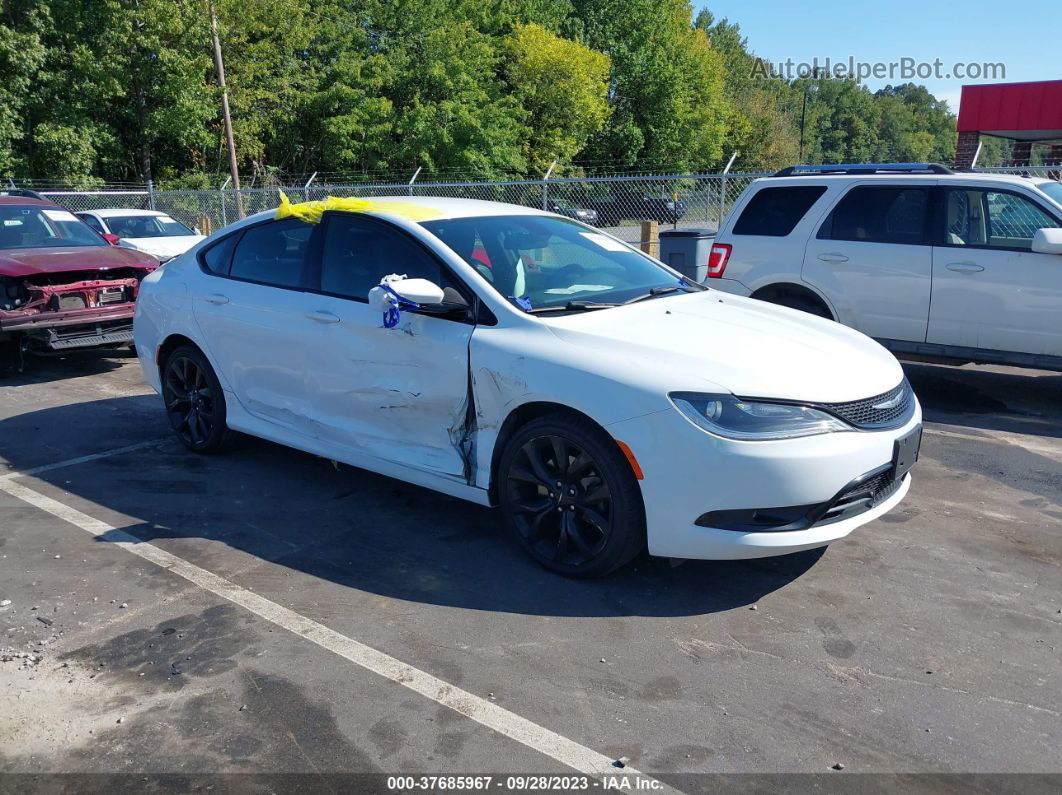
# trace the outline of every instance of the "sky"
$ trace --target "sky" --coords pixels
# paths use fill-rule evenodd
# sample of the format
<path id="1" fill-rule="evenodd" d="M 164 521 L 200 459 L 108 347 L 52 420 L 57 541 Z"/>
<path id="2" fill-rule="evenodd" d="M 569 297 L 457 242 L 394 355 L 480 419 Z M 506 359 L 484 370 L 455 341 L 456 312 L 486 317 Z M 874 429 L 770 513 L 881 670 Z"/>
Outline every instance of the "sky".
<path id="1" fill-rule="evenodd" d="M 823 0 L 712 0 L 695 4 L 709 9 L 717 20 L 725 17 L 739 25 L 751 51 L 774 64 L 792 59 L 793 64 L 831 61 L 848 63 L 850 57 L 867 64 L 901 62 L 905 57 L 928 68 L 938 58 L 941 62 L 938 76 L 901 78 L 898 65 L 894 79 L 869 77 L 861 82 L 873 91 L 891 83 L 913 82 L 925 85 L 937 98 L 947 100 L 953 112 L 957 112 L 962 84 L 1062 79 L 1062 60 L 1059 56 L 1062 25 L 1062 0 L 963 0 L 957 3 L 938 0 L 895 0 L 874 3 L 860 2 L 842 3 Z M 1006 78 L 957 79 L 953 72 L 955 63 L 976 72 L 984 64 L 1003 64 Z"/>

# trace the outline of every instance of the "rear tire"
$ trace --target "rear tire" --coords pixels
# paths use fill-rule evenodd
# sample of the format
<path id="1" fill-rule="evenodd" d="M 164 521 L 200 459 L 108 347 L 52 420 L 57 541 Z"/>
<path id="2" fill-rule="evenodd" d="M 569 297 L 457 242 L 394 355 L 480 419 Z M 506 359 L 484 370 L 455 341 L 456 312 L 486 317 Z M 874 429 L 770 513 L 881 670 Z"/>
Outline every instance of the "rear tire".
<path id="1" fill-rule="evenodd" d="M 215 372 L 202 352 L 193 345 L 183 345 L 170 352 L 160 367 L 163 399 L 171 426 L 183 444 L 192 451 L 205 454 L 221 452 L 231 447 L 236 435 L 226 425 L 226 407 L 224 393 Z"/>
<path id="2" fill-rule="evenodd" d="M 627 563 L 646 547 L 645 513 L 640 489 L 631 467 L 612 438 L 595 424 L 581 417 L 558 413 L 535 419 L 516 431 L 507 441 L 498 467 L 498 495 L 505 523 L 522 548 L 543 567 L 567 576 L 588 578 L 606 575 Z"/>
<path id="3" fill-rule="evenodd" d="M 794 309 L 827 319 L 834 320 L 829 310 L 819 299 L 794 291 L 781 289 L 769 291 L 752 297 L 774 304 Z"/>

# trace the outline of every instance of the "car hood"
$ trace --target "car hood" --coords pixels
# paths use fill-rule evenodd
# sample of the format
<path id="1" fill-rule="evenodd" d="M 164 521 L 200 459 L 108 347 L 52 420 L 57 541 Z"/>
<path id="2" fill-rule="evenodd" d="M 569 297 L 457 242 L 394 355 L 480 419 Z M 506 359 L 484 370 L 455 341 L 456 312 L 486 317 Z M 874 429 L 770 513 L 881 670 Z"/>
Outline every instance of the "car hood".
<path id="1" fill-rule="evenodd" d="M 134 267 L 150 270 L 158 267 L 158 260 L 146 253 L 118 247 L 104 246 L 54 247 L 27 249 L 0 249 L 0 275 L 12 277 L 22 277 L 45 273 L 53 273 Z"/>
<path id="2" fill-rule="evenodd" d="M 183 253 L 205 237 L 201 235 L 189 235 L 187 236 L 135 238 L 120 238 L 120 245 L 146 252 L 161 259 L 169 259 Z"/>
<path id="3" fill-rule="evenodd" d="M 904 372 L 893 355 L 869 337 L 837 323 L 791 309 L 714 291 L 652 299 L 632 305 L 544 319 L 553 333 L 565 342 L 585 349 L 590 353 L 621 360 L 626 368 L 635 368 L 665 381 L 664 390 L 724 390 L 743 397 L 759 397 L 814 402 L 839 402 L 862 399 L 886 392 L 901 382 Z"/>

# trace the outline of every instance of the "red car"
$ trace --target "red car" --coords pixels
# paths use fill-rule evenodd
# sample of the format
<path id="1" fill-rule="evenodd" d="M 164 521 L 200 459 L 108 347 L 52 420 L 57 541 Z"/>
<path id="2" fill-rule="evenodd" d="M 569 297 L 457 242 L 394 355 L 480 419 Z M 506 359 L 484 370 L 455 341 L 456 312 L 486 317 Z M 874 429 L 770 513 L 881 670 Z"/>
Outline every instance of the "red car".
<path id="1" fill-rule="evenodd" d="M 82 348 L 119 347 L 131 344 L 134 304 L 142 278 L 159 266 L 158 260 L 146 253 L 113 246 L 69 211 L 28 191 L 0 190 L 0 348 L 9 348 L 17 352 L 56 352 Z"/>

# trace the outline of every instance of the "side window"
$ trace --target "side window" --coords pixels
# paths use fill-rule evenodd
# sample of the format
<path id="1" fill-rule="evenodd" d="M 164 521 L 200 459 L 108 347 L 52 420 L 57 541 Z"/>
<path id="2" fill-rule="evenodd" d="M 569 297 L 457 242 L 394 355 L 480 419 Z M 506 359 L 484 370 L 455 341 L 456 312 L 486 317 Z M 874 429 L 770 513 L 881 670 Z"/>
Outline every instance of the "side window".
<path id="1" fill-rule="evenodd" d="M 294 218 L 269 222 L 248 228 L 235 246 L 229 272 L 229 277 L 281 287 L 294 288 L 306 286 L 304 263 L 313 226 Z"/>
<path id="2" fill-rule="evenodd" d="M 945 244 L 951 246 L 971 246 L 1031 251 L 1031 243 L 1036 230 L 1042 228 L 1059 228 L 1059 222 L 1028 200 L 1015 194 L 984 190 L 955 190 L 947 190 L 945 203 L 946 223 Z"/>
<path id="3" fill-rule="evenodd" d="M 96 217 L 89 215 L 78 215 L 79 218 L 95 231 L 101 234 L 104 234 L 104 230 L 102 225 Z"/>
<path id="4" fill-rule="evenodd" d="M 321 257 L 321 292 L 366 302 L 369 291 L 380 283 L 381 278 L 390 274 L 401 274 L 411 278 L 422 278 L 430 280 L 445 289 L 455 284 L 436 259 L 406 235 L 382 222 L 369 220 L 354 214 L 338 214 L 328 216 Z"/>
<path id="5" fill-rule="evenodd" d="M 211 272 L 220 275 L 228 275 L 233 250 L 241 235 L 237 233 L 229 235 L 207 248 L 199 254 L 200 261 L 205 268 Z"/>
<path id="6" fill-rule="evenodd" d="M 763 188 L 752 197 L 734 226 L 733 235 L 788 236 L 810 208 L 827 189 L 823 186 L 802 186 L 796 186 Z"/>
<path id="7" fill-rule="evenodd" d="M 1029 200 L 1014 194 L 987 191 L 985 195 L 989 233 L 989 245 L 995 247 L 1018 248 L 1031 251 L 1032 238 L 1039 228 L 1056 228 L 1061 225 Z"/>
<path id="8" fill-rule="evenodd" d="M 844 196 L 823 224 L 817 235 L 818 239 L 899 244 L 926 244 L 926 236 L 929 187 L 861 186 L 852 189 Z"/>

